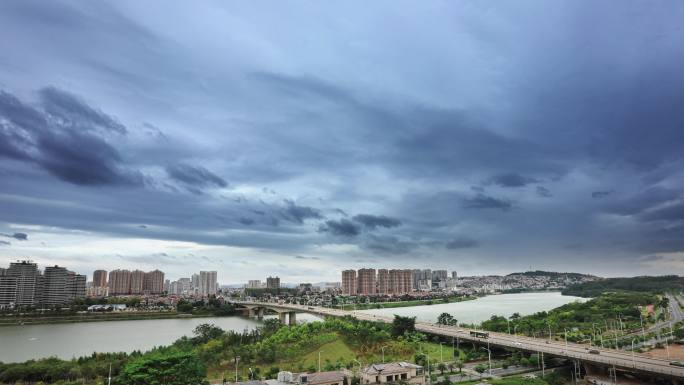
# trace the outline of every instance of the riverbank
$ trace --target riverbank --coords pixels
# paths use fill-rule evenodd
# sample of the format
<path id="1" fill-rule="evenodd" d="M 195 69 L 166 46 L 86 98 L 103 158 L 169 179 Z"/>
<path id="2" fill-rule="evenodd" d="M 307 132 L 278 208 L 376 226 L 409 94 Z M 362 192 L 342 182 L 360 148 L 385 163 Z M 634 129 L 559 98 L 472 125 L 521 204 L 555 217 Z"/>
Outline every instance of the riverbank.
<path id="1" fill-rule="evenodd" d="M 336 306 L 336 308 L 340 308 L 343 310 L 360 310 L 377 309 L 422 306 L 426 306 L 440 304 L 454 303 L 474 300 L 485 296 L 471 296 L 465 297 L 451 296 L 453 297 L 448 297 L 428 299 L 420 299 L 405 301 L 371 303 L 357 304 L 346 304 L 342 306 Z"/>
<path id="2" fill-rule="evenodd" d="M 11 316 L 0 317 L 0 327 L 7 326 L 55 324 L 86 322 L 117 321 L 148 320 L 166 319 L 187 318 L 196 318 L 217 317 L 216 315 L 208 314 L 197 314 L 179 313 L 174 311 L 172 312 L 130 312 L 108 313 L 91 313 L 79 314 L 57 315 L 43 315 Z"/>

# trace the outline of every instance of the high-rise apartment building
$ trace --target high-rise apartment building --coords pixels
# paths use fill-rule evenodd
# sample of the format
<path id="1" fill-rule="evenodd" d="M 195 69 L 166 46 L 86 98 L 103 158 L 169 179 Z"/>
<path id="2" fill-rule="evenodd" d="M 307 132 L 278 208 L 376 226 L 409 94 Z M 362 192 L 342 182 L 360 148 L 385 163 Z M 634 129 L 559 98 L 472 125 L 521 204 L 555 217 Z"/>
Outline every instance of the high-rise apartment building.
<path id="1" fill-rule="evenodd" d="M 376 269 L 359 269 L 357 272 L 358 294 L 365 295 L 374 295 L 377 293 L 376 288 Z"/>
<path id="2" fill-rule="evenodd" d="M 85 296 L 85 285 L 86 277 L 69 271 L 63 267 L 56 266 L 46 267 L 42 275 L 37 269 L 37 265 L 29 261 L 21 261 L 10 264 L 10 268 L 4 271 L 4 275 L 0 276 L 0 307 L 15 306 L 36 306 L 43 305 L 50 306 L 66 304 L 74 300 Z"/>
<path id="3" fill-rule="evenodd" d="M 129 294 L 136 295 L 143 294 L 143 289 L 145 277 L 145 272 L 139 270 L 135 270 L 131 272 L 130 285 L 130 289 Z"/>
<path id="4" fill-rule="evenodd" d="M 67 268 L 61 267 L 55 265 L 55 266 L 46 267 L 44 271 L 43 293 L 42 298 L 42 303 L 49 305 L 56 305 L 68 302 L 67 295 Z"/>
<path id="5" fill-rule="evenodd" d="M 95 270 L 93 274 L 93 287 L 97 287 L 99 288 L 106 287 L 107 285 L 107 271 L 103 270 Z"/>
<path id="6" fill-rule="evenodd" d="M 13 306 L 15 304 L 17 296 L 17 278 L 4 275 L 0 275 L 0 309 L 7 307 Z"/>
<path id="7" fill-rule="evenodd" d="M 343 270 L 342 273 L 342 294 L 347 295 L 356 295 L 358 287 L 357 282 L 357 276 L 355 270 Z"/>
<path id="8" fill-rule="evenodd" d="M 109 288 L 109 295 L 125 295 L 130 294 L 131 282 L 131 272 L 128 270 L 123 270 L 117 269 L 109 272 L 109 278 L 108 282 Z"/>
<path id="9" fill-rule="evenodd" d="M 393 293 L 392 288 L 392 284 L 390 274 L 387 269 L 377 269 L 377 293 L 381 295 L 388 295 Z"/>
<path id="10" fill-rule="evenodd" d="M 192 274 L 191 279 L 191 283 L 193 294 L 199 292 L 200 284 L 200 278 L 199 274 Z"/>
<path id="11" fill-rule="evenodd" d="M 147 294 L 159 294 L 163 293 L 164 289 L 164 273 L 159 270 L 154 270 L 149 272 L 144 273 L 143 292 Z"/>
<path id="12" fill-rule="evenodd" d="M 396 295 L 401 295 L 406 294 L 411 292 L 413 287 L 413 272 L 409 270 L 391 269 L 393 270 L 389 270 L 389 290 L 391 294 Z"/>
<path id="13" fill-rule="evenodd" d="M 279 289 L 280 287 L 280 278 L 276 276 L 277 277 L 271 277 L 269 276 L 266 281 L 266 288 L 269 289 Z"/>
<path id="14" fill-rule="evenodd" d="M 87 277 L 84 275 L 77 274 L 71 271 L 67 271 L 65 296 L 66 300 L 65 303 L 69 303 L 75 299 L 85 297 L 86 293 L 86 281 Z"/>
<path id="15" fill-rule="evenodd" d="M 215 295 L 217 292 L 217 271 L 200 271 L 199 280 L 199 293 L 204 296 L 207 295 Z"/>
<path id="16" fill-rule="evenodd" d="M 256 289 L 261 288 L 261 281 L 259 280 L 249 280 L 247 286 L 247 288 Z"/>
<path id="17" fill-rule="evenodd" d="M 37 304 L 36 300 L 36 290 L 40 275 L 36 264 L 26 260 L 11 263 L 5 274 L 7 276 L 16 278 L 16 298 L 14 304 L 18 306 L 29 306 Z"/>

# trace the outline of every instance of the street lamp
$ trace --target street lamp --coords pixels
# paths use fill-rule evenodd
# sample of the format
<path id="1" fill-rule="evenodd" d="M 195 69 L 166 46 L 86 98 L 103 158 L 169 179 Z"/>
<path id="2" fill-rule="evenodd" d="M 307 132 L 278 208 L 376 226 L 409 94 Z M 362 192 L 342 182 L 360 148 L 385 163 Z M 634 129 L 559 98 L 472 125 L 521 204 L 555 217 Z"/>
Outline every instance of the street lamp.
<path id="1" fill-rule="evenodd" d="M 643 319 L 641 311 L 639 311 L 640 321 L 642 332 L 642 338 L 644 345 L 646 341 L 645 333 L 645 330 L 643 324 Z"/>
<path id="2" fill-rule="evenodd" d="M 507 324 L 508 333 L 510 336 L 510 322 L 508 318 L 506 318 Z"/>
<path id="3" fill-rule="evenodd" d="M 235 359 L 236 366 L 235 367 L 235 381 L 237 384 L 238 380 L 238 366 L 239 364 L 240 356 L 236 356 Z"/>
<path id="4" fill-rule="evenodd" d="M 565 344 L 566 348 L 568 347 L 567 332 L 567 328 L 565 328 L 564 331 Z"/>
<path id="5" fill-rule="evenodd" d="M 321 353 L 324 351 L 320 350 L 319 349 L 318 356 L 318 372 L 321 372 Z"/>
<path id="6" fill-rule="evenodd" d="M 491 374 L 492 369 L 491 360 L 491 350 L 489 348 L 481 347 L 483 349 L 488 351 L 488 356 L 489 370 L 489 374 L 491 378 L 492 372 Z"/>
<path id="7" fill-rule="evenodd" d="M 515 326 L 514 324 L 514 340 L 517 345 L 517 325 L 518 327 L 517 323 Z"/>
<path id="8" fill-rule="evenodd" d="M 440 362 L 443 362 L 443 342 L 440 342 Z M 384 364 L 384 359 L 383 362 Z"/>
<path id="9" fill-rule="evenodd" d="M 547 322 L 547 324 L 549 331 L 549 341 L 551 341 L 552 331 L 551 332 L 551 327 L 550 323 Z"/>
<path id="10" fill-rule="evenodd" d="M 382 363 L 384 363 L 385 362 L 384 349 L 385 348 L 388 346 L 383 346 L 381 347 L 382 357 Z"/>
<path id="11" fill-rule="evenodd" d="M 635 339 L 632 339 L 631 344 L 632 342 L 632 359 L 633 367 L 636 367 L 635 363 L 635 359 L 634 344 Z"/>

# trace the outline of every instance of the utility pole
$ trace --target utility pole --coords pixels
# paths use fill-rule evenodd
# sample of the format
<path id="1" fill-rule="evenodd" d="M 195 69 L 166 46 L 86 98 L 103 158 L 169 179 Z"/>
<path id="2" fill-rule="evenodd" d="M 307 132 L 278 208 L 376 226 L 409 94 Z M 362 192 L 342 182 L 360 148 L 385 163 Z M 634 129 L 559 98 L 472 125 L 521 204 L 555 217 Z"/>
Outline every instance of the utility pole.
<path id="1" fill-rule="evenodd" d="M 109 368 L 108 383 L 108 385 L 111 385 L 111 372 L 112 366 L 110 362 Z"/>

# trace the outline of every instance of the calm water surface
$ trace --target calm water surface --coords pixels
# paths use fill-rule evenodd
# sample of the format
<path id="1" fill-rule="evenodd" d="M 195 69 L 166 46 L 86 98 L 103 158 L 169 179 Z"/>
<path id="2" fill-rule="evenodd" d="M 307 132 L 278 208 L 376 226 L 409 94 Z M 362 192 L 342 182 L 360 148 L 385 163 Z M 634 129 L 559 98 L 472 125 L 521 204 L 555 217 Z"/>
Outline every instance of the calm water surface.
<path id="1" fill-rule="evenodd" d="M 522 315 L 527 315 L 542 311 L 547 311 L 574 301 L 584 301 L 584 298 L 563 295 L 559 292 L 541 292 L 539 293 L 528 293 L 493 295 L 470 301 L 422 306 L 397 308 L 362 310 L 365 313 L 390 316 L 396 314 L 396 315 L 416 317 L 418 320 L 436 322 L 439 315 L 444 312 L 449 313 L 461 323 L 478 323 L 488 319 L 493 315 L 500 315 L 508 317 L 516 312 Z"/>
<path id="2" fill-rule="evenodd" d="M 167 345 L 184 335 L 191 335 L 194 328 L 201 323 L 212 323 L 226 330 L 237 330 L 252 329 L 260 325 L 256 320 L 240 317 L 205 318 L 119 321 L 0 327 L 0 362 L 17 362 L 44 357 L 55 356 L 66 359 L 90 354 L 95 351 L 100 352 L 112 352 L 140 350 L 144 351 L 156 346 Z M 416 316 L 420 320 L 435 321 L 440 313 L 447 312 L 451 314 L 461 322 L 471 323 L 483 321 L 495 314 L 509 316 L 515 312 L 525 315 L 544 310 L 548 310 L 582 298 L 563 296 L 558 293 L 526 293 L 521 294 L 494 295 L 467 302 L 401 308 L 368 310 L 364 311 L 372 314 Z M 296 318 L 300 321 L 314 321 L 320 318 L 305 314 L 298 314 Z"/>

